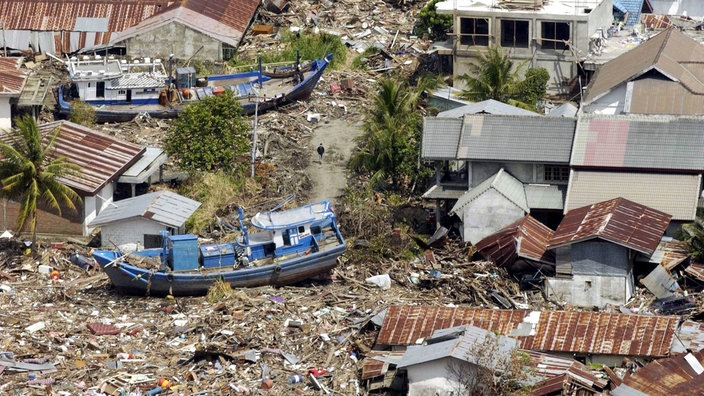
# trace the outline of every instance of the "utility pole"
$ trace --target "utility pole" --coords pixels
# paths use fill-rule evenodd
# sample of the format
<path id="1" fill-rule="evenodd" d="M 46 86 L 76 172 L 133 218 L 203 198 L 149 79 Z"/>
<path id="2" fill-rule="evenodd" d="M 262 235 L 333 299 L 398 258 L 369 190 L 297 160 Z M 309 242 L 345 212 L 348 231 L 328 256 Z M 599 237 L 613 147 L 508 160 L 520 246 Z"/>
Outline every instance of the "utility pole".
<path id="1" fill-rule="evenodd" d="M 252 148 L 251 169 L 251 178 L 254 178 L 255 174 L 256 147 L 257 138 L 256 137 L 256 132 L 258 120 L 258 97 L 255 97 L 255 111 L 254 115 L 253 134 Z"/>

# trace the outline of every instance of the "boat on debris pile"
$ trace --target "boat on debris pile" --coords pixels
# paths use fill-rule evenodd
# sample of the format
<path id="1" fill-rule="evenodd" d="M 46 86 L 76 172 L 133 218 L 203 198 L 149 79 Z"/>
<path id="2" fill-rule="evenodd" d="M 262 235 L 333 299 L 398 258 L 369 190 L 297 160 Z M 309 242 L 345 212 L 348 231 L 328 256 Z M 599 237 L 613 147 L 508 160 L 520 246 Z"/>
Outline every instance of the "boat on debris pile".
<path id="1" fill-rule="evenodd" d="M 94 250 L 93 257 L 106 273 L 115 287 L 130 294 L 149 295 L 169 295 L 178 296 L 206 294 L 209 288 L 219 281 L 227 282 L 232 288 L 271 285 L 277 286 L 295 283 L 327 272 L 337 266 L 337 259 L 346 251 L 346 243 L 339 230 L 330 202 L 326 200 L 292 209 L 257 213 L 251 220 L 251 225 L 259 231 L 251 233 L 245 225 L 242 209 L 238 209 L 240 227 L 242 234 L 235 242 L 216 244 L 199 244 L 196 235 L 170 235 L 162 230 L 163 244 L 161 248 L 139 250 L 126 254 L 117 250 Z"/>
<path id="2" fill-rule="evenodd" d="M 297 100 L 306 99 L 314 90 L 327 66 L 333 58 L 331 53 L 323 58 L 268 70 L 260 66 L 257 70 L 230 74 L 212 75 L 198 78 L 193 67 L 176 68 L 175 78 L 169 78 L 171 72 L 167 73 L 163 62 L 159 59 L 144 58 L 131 61 L 117 59 L 113 57 L 90 56 L 72 57 L 65 62 L 71 82 L 58 88 L 58 112 L 65 117 L 70 114 L 72 101 L 80 100 L 94 106 L 97 122 L 127 122 L 140 115 L 163 119 L 176 117 L 186 104 L 220 94 L 227 90 L 233 92 L 240 102 L 244 114 L 254 114 L 256 110 L 261 113 Z"/>

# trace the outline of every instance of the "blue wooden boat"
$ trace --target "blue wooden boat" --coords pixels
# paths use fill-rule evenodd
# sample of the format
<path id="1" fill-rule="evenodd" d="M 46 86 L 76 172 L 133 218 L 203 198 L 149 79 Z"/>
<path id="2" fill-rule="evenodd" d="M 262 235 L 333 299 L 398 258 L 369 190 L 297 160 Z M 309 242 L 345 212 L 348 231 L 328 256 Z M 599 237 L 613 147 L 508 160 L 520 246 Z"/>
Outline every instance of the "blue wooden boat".
<path id="1" fill-rule="evenodd" d="M 117 250 L 94 250 L 93 257 L 106 273 L 115 287 L 129 294 L 148 295 L 169 295 L 180 296 L 205 294 L 216 281 L 228 282 L 232 288 L 292 284 L 329 271 L 337 265 L 337 258 L 346 251 L 346 243 L 338 228 L 335 215 L 328 200 L 288 210 L 260 212 L 251 219 L 251 224 L 258 232 L 250 232 L 244 224 L 242 209 L 239 209 L 239 224 L 242 234 L 235 242 L 216 244 L 199 244 L 195 235 L 169 235 L 163 230 L 163 248 L 146 249 L 124 254 Z"/>
<path id="2" fill-rule="evenodd" d="M 292 102 L 305 99 L 313 92 L 332 57 L 330 53 L 326 57 L 296 65 L 280 67 L 273 71 L 262 69 L 239 73 L 216 75 L 197 78 L 194 68 L 178 68 L 174 79 L 170 79 L 161 60 L 146 58 L 129 62 L 109 57 L 105 58 L 98 55 L 94 57 L 70 58 L 66 63 L 71 82 L 58 88 L 58 111 L 60 115 L 69 116 L 72 102 L 79 99 L 95 107 L 97 122 L 127 122 L 139 115 L 162 119 L 174 118 L 188 103 L 216 95 L 228 90 L 234 93 L 242 106 L 244 115 L 254 114 L 255 110 L 261 113 Z"/>

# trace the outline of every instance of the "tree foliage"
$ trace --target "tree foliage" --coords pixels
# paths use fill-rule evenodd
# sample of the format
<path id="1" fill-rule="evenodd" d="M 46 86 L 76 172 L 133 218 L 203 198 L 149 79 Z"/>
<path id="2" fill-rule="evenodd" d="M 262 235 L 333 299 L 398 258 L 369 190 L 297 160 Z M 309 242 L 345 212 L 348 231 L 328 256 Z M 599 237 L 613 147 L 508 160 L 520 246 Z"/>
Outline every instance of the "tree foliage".
<path id="1" fill-rule="evenodd" d="M 419 12 L 414 29 L 414 34 L 420 36 L 427 33 L 430 40 L 445 40 L 447 37 L 447 33 L 452 27 L 452 15 L 441 15 L 437 13 L 436 4 L 441 0 L 430 0 Z"/>
<path id="2" fill-rule="evenodd" d="M 68 119 L 73 122 L 85 126 L 90 127 L 95 126 L 97 119 L 96 120 L 95 108 L 89 104 L 83 101 L 76 100 L 71 102 L 71 106 L 69 115 Z"/>
<path id="3" fill-rule="evenodd" d="M 75 164 L 69 162 L 65 156 L 54 156 L 54 145 L 60 131 L 58 128 L 49 135 L 47 140 L 43 141 L 41 132 L 35 120 L 30 115 L 14 119 L 16 127 L 7 133 L 7 138 L 0 141 L 0 183 L 2 187 L 0 194 L 5 198 L 16 200 L 20 202 L 20 210 L 17 220 L 17 229 L 20 234 L 27 226 L 33 237 L 33 249 L 36 245 L 37 208 L 41 205 L 57 212 L 61 216 L 63 206 L 76 211 L 76 205 L 82 201 L 77 193 L 60 181 L 62 177 L 77 174 L 79 167 Z"/>
<path id="4" fill-rule="evenodd" d="M 704 226 L 698 221 L 682 225 L 682 232 L 681 239 L 688 243 L 690 250 L 690 257 L 694 260 L 700 262 L 704 261 Z"/>
<path id="5" fill-rule="evenodd" d="M 195 102 L 187 106 L 177 119 L 166 135 L 164 147 L 182 169 L 190 171 L 206 171 L 221 170 L 234 174 L 241 172 L 247 167 L 251 145 L 249 136 L 251 129 L 249 122 L 241 113 L 242 109 L 237 100 L 230 91 L 226 91 L 222 94 L 206 98 L 206 100 Z"/>
<path id="6" fill-rule="evenodd" d="M 392 188 L 396 189 L 400 186 L 402 179 L 420 177 L 418 158 L 422 120 L 419 110 L 422 94 L 425 90 L 437 86 L 437 80 L 430 78 L 420 78 L 416 87 L 392 78 L 384 78 L 379 81 L 372 105 L 366 113 L 364 123 L 364 132 L 359 141 L 359 150 L 352 155 L 349 166 L 355 171 L 371 174 L 372 185 L 379 186 L 390 179 Z"/>
<path id="7" fill-rule="evenodd" d="M 479 57 L 476 63 L 472 63 L 469 68 L 469 73 L 460 76 L 459 80 L 465 83 L 466 87 L 459 96 L 463 98 L 474 101 L 480 101 L 492 99 L 506 103 L 511 102 L 521 104 L 521 107 L 535 109 L 537 101 L 545 95 L 549 74 L 545 68 L 529 68 L 525 74 L 525 78 L 521 78 L 520 73 L 526 62 L 515 65 L 500 46 L 490 46 L 488 50 Z"/>

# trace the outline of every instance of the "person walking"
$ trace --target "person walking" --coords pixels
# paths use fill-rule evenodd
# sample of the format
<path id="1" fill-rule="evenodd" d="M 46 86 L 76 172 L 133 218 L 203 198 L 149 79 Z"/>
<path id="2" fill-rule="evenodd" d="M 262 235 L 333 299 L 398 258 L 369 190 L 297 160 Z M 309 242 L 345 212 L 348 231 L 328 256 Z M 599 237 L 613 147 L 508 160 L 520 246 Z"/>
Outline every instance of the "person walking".
<path id="1" fill-rule="evenodd" d="M 317 149 L 317 153 L 319 154 L 319 160 L 322 162 L 324 151 L 325 153 L 325 149 L 322 143 L 321 142 Z"/>

